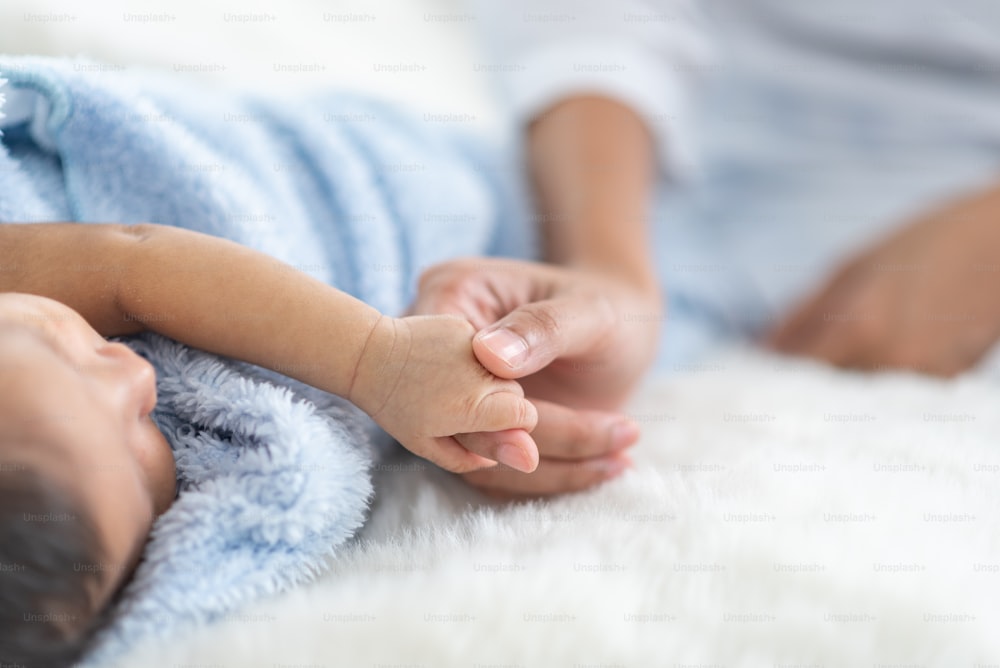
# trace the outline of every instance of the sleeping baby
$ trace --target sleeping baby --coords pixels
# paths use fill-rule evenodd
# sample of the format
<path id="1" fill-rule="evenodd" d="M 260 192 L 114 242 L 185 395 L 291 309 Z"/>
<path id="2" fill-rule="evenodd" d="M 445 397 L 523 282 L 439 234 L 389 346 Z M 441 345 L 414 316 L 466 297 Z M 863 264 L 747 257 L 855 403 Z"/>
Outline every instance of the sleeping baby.
<path id="1" fill-rule="evenodd" d="M 169 507 L 176 496 L 173 454 L 149 415 L 157 402 L 154 368 L 124 345 L 104 338 L 154 331 L 196 348 L 276 370 L 355 403 L 407 449 L 451 471 L 464 472 L 499 462 L 528 473 L 538 465 L 538 451 L 530 434 L 538 416 L 517 382 L 495 378 L 477 362 L 473 349 L 473 326 L 457 316 L 391 317 L 268 256 L 226 240 L 170 226 L 54 223 L 0 226 L 0 348 L 0 564 L 4 569 L 0 599 L 0 658 L 24 666 L 65 665 L 79 658 L 109 605 L 138 562 L 154 519 Z"/>

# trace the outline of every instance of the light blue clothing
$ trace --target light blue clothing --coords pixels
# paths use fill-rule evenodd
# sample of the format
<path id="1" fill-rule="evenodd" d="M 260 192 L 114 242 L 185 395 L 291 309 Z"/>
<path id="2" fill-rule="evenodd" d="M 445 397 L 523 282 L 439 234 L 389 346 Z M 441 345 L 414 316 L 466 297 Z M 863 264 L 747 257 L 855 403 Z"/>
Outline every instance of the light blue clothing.
<path id="1" fill-rule="evenodd" d="M 923 213 L 964 192 L 1000 182 L 1000 5 L 922 2 L 901 5 L 875 2 L 803 3 L 753 1 L 744 3 L 718 3 L 707 25 L 720 44 L 716 67 L 707 72 L 694 128 L 700 143 L 698 176 L 662 194 L 655 222 L 661 277 L 675 304 L 661 363 L 669 369 L 718 343 L 757 336 L 820 284 L 844 260 Z"/>
<path id="2" fill-rule="evenodd" d="M 157 222 L 224 237 L 264 251 L 393 315 L 409 304 L 421 267 L 457 256 L 529 252 L 529 236 L 512 173 L 472 139 L 438 131 L 378 103 L 348 95 L 321 94 L 305 99 L 260 99 L 190 87 L 151 76 L 108 73 L 92 62 L 0 57 L 0 75 L 5 76 L 0 163 L 0 221 Z M 113 624 L 101 638 L 94 660 L 111 658 L 146 635 L 171 633 L 181 626 L 219 618 L 257 597 L 285 589 L 314 575 L 363 523 L 372 489 L 368 469 L 375 455 L 366 433 L 372 423 L 346 402 L 275 373 L 218 358 L 154 335 L 126 340 L 156 367 L 159 401 L 153 416 L 177 457 L 181 496 L 155 525 L 142 562 L 117 607 Z M 239 314 L 233 326 L 252 328 L 255 314 Z"/>
<path id="3" fill-rule="evenodd" d="M 517 185 L 498 157 L 477 140 L 435 128 L 383 104 L 355 96 L 325 92 L 303 99 L 244 97 L 202 89 L 148 73 L 106 73 L 97 64 L 24 57 L 0 61 L 0 73 L 9 80 L 1 126 L 20 166 L 6 160 L 0 200 L 0 221 L 65 220 L 88 222 L 159 222 L 224 237 L 265 252 L 390 314 L 400 314 L 413 297 L 417 276 L 425 266 L 455 256 L 492 253 L 524 254 L 531 245 L 518 198 L 505 191 Z M 32 178 L 45 192 L 32 196 Z M 58 155 L 63 173 L 52 172 Z"/>
<path id="4" fill-rule="evenodd" d="M 485 38 L 498 65 L 512 114 L 523 123 L 561 97 L 587 91 L 619 99 L 641 114 L 657 140 L 666 181 L 654 214 L 655 257 L 669 303 L 659 368 L 668 371 L 686 366 L 719 343 L 755 336 L 822 281 L 839 262 L 927 209 L 966 191 L 1000 181 L 1000 3 L 990 0 L 843 0 L 836 2 L 813 0 L 511 0 L 499 4 L 481 0 Z"/>

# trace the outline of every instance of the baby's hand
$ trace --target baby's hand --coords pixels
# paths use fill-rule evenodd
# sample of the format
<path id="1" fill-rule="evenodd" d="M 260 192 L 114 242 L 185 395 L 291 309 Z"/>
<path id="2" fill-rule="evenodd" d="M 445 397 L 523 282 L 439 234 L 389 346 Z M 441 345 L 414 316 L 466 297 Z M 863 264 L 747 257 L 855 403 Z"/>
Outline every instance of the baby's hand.
<path id="1" fill-rule="evenodd" d="M 348 397 L 407 449 L 453 472 L 466 472 L 492 465 L 495 460 L 526 472 L 534 470 L 538 461 L 537 447 L 527 432 L 535 428 L 537 413 L 516 381 L 499 379 L 487 371 L 475 358 L 471 343 L 475 330 L 469 322 L 457 316 L 415 316 L 403 318 L 383 317 L 372 331 L 358 364 Z"/>

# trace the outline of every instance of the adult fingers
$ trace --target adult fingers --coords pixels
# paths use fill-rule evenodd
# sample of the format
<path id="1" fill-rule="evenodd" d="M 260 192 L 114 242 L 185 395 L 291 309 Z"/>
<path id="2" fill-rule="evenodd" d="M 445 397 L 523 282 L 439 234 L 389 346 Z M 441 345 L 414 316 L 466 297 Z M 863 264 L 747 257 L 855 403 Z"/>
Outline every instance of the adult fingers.
<path id="1" fill-rule="evenodd" d="M 527 301 L 531 286 L 539 280 L 533 266 L 522 268 L 517 262 L 483 258 L 463 258 L 440 263 L 425 270 L 421 275 L 416 296 L 406 313 L 417 315 L 454 314 L 466 318 L 478 330 L 493 323 L 508 312 L 512 306 Z"/>
<path id="2" fill-rule="evenodd" d="M 552 402 L 532 399 L 538 413 L 538 422 L 532 434 L 542 457 L 567 460 L 577 460 L 607 455 L 635 444 L 639 440 L 640 430 L 636 424 L 621 414 L 601 411 L 572 409 Z"/>
<path id="3" fill-rule="evenodd" d="M 855 272 L 855 263 L 850 263 L 836 272 L 822 287 L 793 310 L 792 314 L 771 331 L 765 339 L 765 344 L 778 351 L 793 354 L 800 352 L 816 335 L 824 326 L 824 313 L 829 312 L 830 306 L 846 289 L 853 282 L 852 278 Z"/>
<path id="4" fill-rule="evenodd" d="M 528 474 L 503 466 L 496 466 L 467 473 L 462 476 L 469 484 L 497 497 L 504 498 L 539 497 L 581 491 L 618 476 L 632 464 L 627 452 L 619 451 L 606 456 L 574 461 L 541 458 L 535 472 Z"/>
<path id="5" fill-rule="evenodd" d="M 538 423 L 530 436 L 523 430 L 514 429 L 492 432 L 481 432 L 455 435 L 455 439 L 468 450 L 522 472 L 533 472 L 538 465 L 540 455 L 547 459 L 569 461 L 606 457 L 634 445 L 640 436 L 639 428 L 629 419 L 619 414 L 588 410 L 577 410 L 541 400 L 531 400 L 537 409 Z"/>
<path id="6" fill-rule="evenodd" d="M 820 360 L 836 366 L 862 368 L 869 357 L 870 350 L 866 348 L 855 327 L 832 324 L 828 324 L 823 329 L 814 330 L 811 334 L 796 341 L 794 349 L 787 351 L 791 353 Z"/>
<path id="7" fill-rule="evenodd" d="M 789 344 L 785 351 L 822 360 L 837 366 L 861 369 L 870 369 L 883 360 L 897 333 L 897 324 L 891 320 L 898 316 L 897 305 L 893 303 L 892 293 L 882 281 L 875 279 L 863 283 L 845 282 L 814 307 L 814 317 L 820 324 L 801 333 Z"/>
<path id="8" fill-rule="evenodd" d="M 799 305 L 787 318 L 768 334 L 765 344 L 777 351 L 792 354 L 798 352 L 820 330 L 822 323 L 821 314 L 825 303 L 829 297 L 829 288 L 810 297 L 806 302 Z"/>
<path id="9" fill-rule="evenodd" d="M 580 294 L 529 303 L 520 306 L 495 323 L 479 331 L 473 339 L 473 350 L 484 367 L 500 378 L 521 378 L 545 367 L 557 358 L 584 354 L 593 350 L 606 336 L 610 329 L 616 325 L 614 311 L 605 298 Z"/>

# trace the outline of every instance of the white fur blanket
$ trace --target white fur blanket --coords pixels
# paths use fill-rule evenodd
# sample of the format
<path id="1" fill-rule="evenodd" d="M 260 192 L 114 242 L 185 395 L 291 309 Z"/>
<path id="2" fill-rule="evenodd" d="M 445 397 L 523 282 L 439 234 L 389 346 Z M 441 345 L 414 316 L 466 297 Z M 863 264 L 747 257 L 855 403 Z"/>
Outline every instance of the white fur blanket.
<path id="1" fill-rule="evenodd" d="M 380 495 L 362 539 L 314 585 L 256 605 L 183 639 L 140 648 L 127 659 L 126 666 L 309 666 L 620 667 L 989 666 L 1000 662 L 1000 507 L 1000 381 L 984 373 L 944 382 L 907 375 L 853 375 L 802 362 L 739 353 L 722 356 L 690 373 L 650 383 L 633 404 L 633 415 L 645 428 L 632 471 L 599 489 L 550 501 L 504 505 L 487 501 L 457 480 L 414 459 L 402 458 L 383 465 L 377 480 Z"/>

